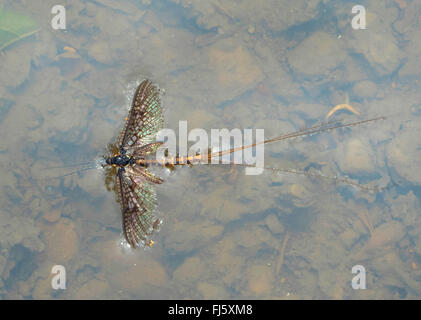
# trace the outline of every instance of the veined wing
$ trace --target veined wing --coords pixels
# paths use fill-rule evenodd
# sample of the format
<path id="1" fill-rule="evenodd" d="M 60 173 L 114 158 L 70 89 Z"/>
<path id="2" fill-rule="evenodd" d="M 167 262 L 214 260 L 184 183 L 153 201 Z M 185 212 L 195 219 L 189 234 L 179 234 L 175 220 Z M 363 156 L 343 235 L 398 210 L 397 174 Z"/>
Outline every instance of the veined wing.
<path id="1" fill-rule="evenodd" d="M 133 183 L 140 185 L 146 181 L 143 180 L 147 180 L 150 183 L 156 184 L 160 184 L 164 182 L 161 178 L 155 175 L 145 168 L 138 165 L 133 165 L 126 167 L 126 171 L 130 178 Z"/>
<path id="2" fill-rule="evenodd" d="M 144 145 L 143 145 L 137 148 L 133 151 L 133 156 L 137 156 L 140 157 L 148 155 L 156 152 L 163 144 L 163 142 L 153 142 L 155 143 L 151 143 Z"/>
<path id="3" fill-rule="evenodd" d="M 132 248 L 140 245 L 151 246 L 151 239 L 154 232 L 159 229 L 161 221 L 154 213 L 157 204 L 156 197 L 156 193 L 152 185 L 145 180 L 141 175 L 136 175 L 131 172 L 129 167 L 124 170 L 119 170 L 116 181 L 118 190 L 123 219 L 123 228 L 125 238 Z M 141 169 L 146 171 L 145 167 Z"/>
<path id="4" fill-rule="evenodd" d="M 130 111 L 125 124 L 119 140 L 119 147 L 128 148 L 137 147 L 155 141 L 155 136 L 157 132 L 163 128 L 163 118 L 160 97 L 160 92 L 157 86 L 153 84 L 148 80 L 144 80 L 138 87 L 135 93 Z"/>

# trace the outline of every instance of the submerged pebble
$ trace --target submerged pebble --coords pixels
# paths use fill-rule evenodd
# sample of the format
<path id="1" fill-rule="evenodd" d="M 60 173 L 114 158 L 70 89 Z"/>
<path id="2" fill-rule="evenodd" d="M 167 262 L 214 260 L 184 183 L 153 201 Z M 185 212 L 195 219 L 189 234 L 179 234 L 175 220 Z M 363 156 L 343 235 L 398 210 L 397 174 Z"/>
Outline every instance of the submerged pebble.
<path id="1" fill-rule="evenodd" d="M 80 300 L 84 300 L 99 299 L 103 298 L 107 290 L 109 290 L 109 286 L 108 283 L 102 280 L 94 279 L 92 279 L 87 282 L 80 287 L 77 291 L 75 295 L 75 299 Z"/>
<path id="2" fill-rule="evenodd" d="M 46 211 L 45 211 L 42 217 L 47 221 L 51 223 L 53 223 L 59 220 L 61 216 L 61 209 L 51 209 Z"/>
<path id="3" fill-rule="evenodd" d="M 268 215 L 265 219 L 265 223 L 266 225 L 272 233 L 277 234 L 282 234 L 280 233 L 284 232 L 284 227 L 280 222 L 276 215 L 272 214 L 270 215 Z"/>
<path id="4" fill-rule="evenodd" d="M 247 88 L 258 83 L 258 82 L 262 80 L 263 75 L 259 67 L 255 64 L 254 59 L 246 49 L 242 47 L 237 47 L 231 50 L 212 48 L 209 51 L 209 60 L 211 65 L 214 66 L 217 73 L 218 80 L 221 85 L 237 90 L 240 88 Z"/>
<path id="5" fill-rule="evenodd" d="M 221 286 L 207 282 L 199 282 L 197 286 L 197 289 L 204 299 L 228 299 L 229 295 L 225 288 Z"/>
<path id="6" fill-rule="evenodd" d="M 288 53 L 288 61 L 294 70 L 300 73 L 310 75 L 319 75 L 328 73 L 328 72 L 339 65 L 346 58 L 346 52 L 342 46 L 342 42 L 338 40 L 334 37 L 324 32 L 316 32 L 306 39 L 298 46 Z"/>
<path id="7" fill-rule="evenodd" d="M 182 265 L 175 270 L 173 274 L 173 278 L 179 281 L 194 281 L 198 279 L 199 279 L 202 274 L 202 273 L 206 272 L 206 267 L 204 263 L 202 263 L 200 258 L 198 257 L 192 257 L 185 259 L 185 260 Z"/>
<path id="8" fill-rule="evenodd" d="M 110 48 L 108 43 L 104 41 L 97 41 L 93 43 L 88 47 L 88 52 L 89 56 L 90 56 L 97 61 L 104 64 L 111 64 L 113 60 L 113 59 L 110 53 Z"/>
<path id="9" fill-rule="evenodd" d="M 394 244 L 400 240 L 405 236 L 405 229 L 402 223 L 396 221 L 392 221 L 382 225 L 374 230 L 370 238 L 367 243 L 352 256 L 353 259 L 358 260 L 368 259 L 369 258 L 374 257 L 380 254 L 381 255 L 388 246 Z"/>
<path id="10" fill-rule="evenodd" d="M 247 272 L 248 282 L 247 288 L 249 293 L 254 296 L 268 296 L 272 290 L 272 286 L 274 282 L 274 277 L 272 272 L 270 268 L 266 265 L 256 265 L 249 267 Z"/>
<path id="11" fill-rule="evenodd" d="M 341 169 L 347 173 L 352 173 L 371 172 L 375 169 L 373 161 L 371 160 L 370 151 L 369 147 L 360 140 L 358 139 L 353 139 L 345 144 L 345 150 L 340 150 L 341 148 L 338 149 L 338 154 L 342 155 L 339 161 L 341 165 Z M 344 155 L 342 152 L 344 151 Z"/>
<path id="12" fill-rule="evenodd" d="M 77 252 L 79 245 L 79 238 L 76 232 L 76 228 L 74 223 L 67 219 L 61 219 L 58 223 L 52 226 L 44 226 L 44 234 L 43 236 L 46 243 L 47 248 L 46 252 L 48 257 L 55 263 L 59 264 L 68 262 Z"/>
<path id="13" fill-rule="evenodd" d="M 375 83 L 371 81 L 367 80 L 363 80 L 363 81 L 358 82 L 354 85 L 353 90 L 353 91 L 358 97 L 365 98 L 375 98 L 377 91 L 377 87 Z"/>

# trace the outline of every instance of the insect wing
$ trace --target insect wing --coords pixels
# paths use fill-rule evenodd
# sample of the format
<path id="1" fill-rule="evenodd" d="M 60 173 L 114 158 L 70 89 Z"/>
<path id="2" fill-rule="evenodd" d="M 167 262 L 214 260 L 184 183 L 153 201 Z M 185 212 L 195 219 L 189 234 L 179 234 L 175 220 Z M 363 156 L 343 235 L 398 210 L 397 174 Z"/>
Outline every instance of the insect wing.
<path id="1" fill-rule="evenodd" d="M 141 245 L 148 246 L 151 244 L 151 238 L 153 234 L 159 227 L 161 223 L 161 220 L 155 216 L 154 212 L 156 208 L 156 193 L 153 187 L 143 179 L 131 177 L 129 173 L 123 170 L 120 170 L 117 176 L 117 187 L 119 191 L 119 198 L 122 210 L 124 235 L 128 243 L 134 248 Z"/>
<path id="2" fill-rule="evenodd" d="M 155 153 L 163 144 L 163 142 L 153 142 L 155 143 L 151 143 L 141 146 L 133 151 L 133 156 L 138 156 L 140 157 Z"/>
<path id="3" fill-rule="evenodd" d="M 152 173 L 145 168 L 137 165 L 133 165 L 126 168 L 127 173 L 129 174 L 132 181 L 137 184 L 141 184 L 145 182 L 144 180 L 145 180 L 150 183 L 155 184 L 161 184 L 165 181 Z"/>
<path id="4" fill-rule="evenodd" d="M 163 118 L 160 97 L 160 92 L 158 87 L 148 80 L 144 80 L 137 89 L 135 93 L 130 111 L 119 140 L 119 148 L 123 147 L 125 149 L 143 145 L 154 141 L 157 132 L 163 128 Z"/>

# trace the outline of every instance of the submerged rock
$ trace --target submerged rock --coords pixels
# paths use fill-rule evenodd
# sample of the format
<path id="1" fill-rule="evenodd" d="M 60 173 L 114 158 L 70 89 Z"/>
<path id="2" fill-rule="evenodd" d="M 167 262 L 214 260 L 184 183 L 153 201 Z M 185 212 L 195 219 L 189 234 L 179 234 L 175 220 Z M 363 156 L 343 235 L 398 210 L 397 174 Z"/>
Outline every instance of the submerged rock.
<path id="1" fill-rule="evenodd" d="M 249 268 L 247 272 L 248 280 L 247 290 L 254 296 L 267 296 L 271 293 L 273 282 L 274 284 L 274 278 L 271 269 L 266 265 L 254 265 Z"/>
<path id="2" fill-rule="evenodd" d="M 109 291 L 109 287 L 108 283 L 102 280 L 94 279 L 91 280 L 87 282 L 78 289 L 75 295 L 75 299 L 82 300 L 99 299 L 104 296 L 104 295 L 108 289 Z"/>
<path id="3" fill-rule="evenodd" d="M 90 56 L 97 61 L 104 64 L 110 64 L 113 62 L 113 58 L 110 53 L 110 48 L 106 41 L 96 41 L 91 45 L 89 46 L 88 51 L 89 56 Z"/>
<path id="4" fill-rule="evenodd" d="M 168 281 L 168 277 L 166 272 L 164 268 L 158 261 L 150 259 L 141 259 L 132 264 L 129 268 L 123 271 L 116 275 L 114 280 L 117 280 L 117 282 L 113 281 L 114 286 L 119 288 L 123 288 L 128 291 L 132 293 L 141 292 L 145 290 L 145 286 L 164 286 Z"/>
<path id="5" fill-rule="evenodd" d="M 375 83 L 368 80 L 364 80 L 355 84 L 353 90 L 356 95 L 362 98 L 375 98 L 377 91 L 377 87 Z"/>
<path id="6" fill-rule="evenodd" d="M 350 28 L 346 36 L 348 40 L 346 43 L 349 49 L 359 54 L 363 55 L 365 59 L 379 75 L 389 74 L 398 68 L 401 62 L 402 52 L 394 36 L 393 31 L 389 25 L 393 22 L 393 16 L 397 14 L 394 8 L 387 8 L 384 2 L 379 2 L 367 12 L 367 21 L 369 32 L 362 30 L 357 31 Z"/>
<path id="7" fill-rule="evenodd" d="M 222 234 L 224 227 L 220 225 L 213 224 L 208 221 L 199 222 L 195 221 L 182 221 L 184 222 L 179 222 L 173 225 L 173 229 L 171 233 L 166 237 L 164 242 L 167 249 L 178 251 L 186 251 L 187 252 L 205 245 L 209 243 Z"/>
<path id="8" fill-rule="evenodd" d="M 210 65 L 212 66 L 217 73 L 217 78 L 220 85 L 231 89 L 229 90 L 242 91 L 257 84 L 264 77 L 259 67 L 254 63 L 253 58 L 245 48 L 239 46 L 233 49 L 221 49 L 213 47 L 208 51 Z M 239 95 L 242 92 L 238 92 Z"/>
<path id="9" fill-rule="evenodd" d="M 44 212 L 43 217 L 43 219 L 51 223 L 53 223 L 59 220 L 61 216 L 61 208 L 58 208 L 54 209 L 50 209 Z"/>
<path id="10" fill-rule="evenodd" d="M 56 292 L 57 291 L 52 288 L 51 282 L 53 278 L 54 275 L 52 273 L 48 276 L 39 278 L 36 282 L 33 290 L 32 291 L 32 298 L 38 300 L 42 300 L 51 299 L 54 292 Z"/>
<path id="11" fill-rule="evenodd" d="M 367 243 L 351 257 L 355 260 L 362 260 L 371 258 L 385 253 L 385 250 L 395 243 L 403 238 L 406 234 L 405 229 L 402 223 L 395 221 L 391 221 L 393 222 L 386 223 L 375 229 L 373 233 Z"/>
<path id="12" fill-rule="evenodd" d="M 338 154 L 343 154 L 343 158 L 339 160 L 341 167 L 341 169 L 347 173 L 359 173 L 363 172 L 368 173 L 374 171 L 375 168 L 369 152 L 369 147 L 359 139 L 351 139 L 345 146 L 343 151 L 341 146 L 338 150 Z"/>
<path id="13" fill-rule="evenodd" d="M 21 244 L 25 247 L 31 250 L 36 252 L 40 252 L 44 250 L 44 245 L 38 237 L 40 233 L 40 229 L 34 225 L 34 221 L 32 219 L 18 216 L 10 217 L 4 212 L 0 214 L 0 234 L 2 235 L 0 238 L 0 248 L 7 250 L 17 244 Z"/>
<path id="14" fill-rule="evenodd" d="M 224 287 L 216 285 L 211 283 L 205 282 L 199 282 L 197 286 L 198 291 L 200 292 L 204 300 L 205 299 L 225 299 L 229 298 L 229 294 L 228 293 L 225 289 Z"/>
<path id="15" fill-rule="evenodd" d="M 47 248 L 46 252 L 48 256 L 53 262 L 58 264 L 62 264 L 69 261 L 77 252 L 79 244 L 79 239 L 77 234 L 75 230 L 75 226 L 73 222 L 67 219 L 63 219 L 53 226 L 46 226 L 44 230 L 44 234 L 43 236 L 45 240 Z"/>
<path id="16" fill-rule="evenodd" d="M 343 47 L 341 41 L 324 32 L 316 32 L 308 38 L 304 40 L 301 44 L 288 53 L 288 61 L 294 70 L 299 73 L 307 75 L 321 75 L 326 74 L 336 67 L 346 59 L 346 52 Z"/>
<path id="17" fill-rule="evenodd" d="M 281 31 L 293 26 L 315 18 L 318 13 L 319 0 L 297 0 L 293 2 L 273 0 L 268 0 L 261 2 L 250 0 L 221 2 L 217 0 L 202 1 L 180 0 L 170 0 L 173 2 L 179 3 L 185 8 L 190 10 L 192 15 L 201 27 L 207 29 L 218 28 L 219 32 L 227 31 L 240 26 L 244 26 L 251 33 L 255 32 L 248 26 L 252 25 L 261 26 L 273 31 Z"/>
<path id="18" fill-rule="evenodd" d="M 1 57 L 2 62 L 0 65 L 0 82 L 0 86 L 15 87 L 19 85 L 23 82 L 28 78 L 31 67 L 32 53 L 32 49 L 33 45 L 30 43 L 19 44 L 16 48 L 13 48 L 13 53 L 10 51 L 6 51 Z"/>
<path id="19" fill-rule="evenodd" d="M 420 118 L 415 118 L 412 122 L 404 126 L 402 130 L 391 142 L 388 146 L 386 152 L 389 165 L 393 167 L 396 172 L 401 176 L 409 181 L 417 183 L 421 183 L 421 171 L 415 169 L 421 167 L 421 145 L 419 137 L 421 133 L 420 126 Z"/>
<path id="20" fill-rule="evenodd" d="M 284 232 L 284 227 L 277 217 L 276 215 L 272 214 L 270 215 L 268 215 L 265 219 L 265 224 L 269 229 L 272 233 L 276 234 L 280 234 Z"/>
<path id="21" fill-rule="evenodd" d="M 176 269 L 173 275 L 174 279 L 178 281 L 193 281 L 199 279 L 203 272 L 205 272 L 205 267 L 204 263 L 202 263 L 199 257 L 190 257 L 192 258 L 187 258 L 181 266 Z"/>

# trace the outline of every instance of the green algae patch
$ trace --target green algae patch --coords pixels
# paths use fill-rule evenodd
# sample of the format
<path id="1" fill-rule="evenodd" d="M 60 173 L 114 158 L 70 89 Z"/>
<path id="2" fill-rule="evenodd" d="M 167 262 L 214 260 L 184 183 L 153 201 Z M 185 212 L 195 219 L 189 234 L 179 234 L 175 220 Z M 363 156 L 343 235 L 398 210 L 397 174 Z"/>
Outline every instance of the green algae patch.
<path id="1" fill-rule="evenodd" d="M 25 16 L 1 9 L 0 10 L 0 51 L 4 50 L 5 48 L 18 41 L 26 38 L 34 34 L 40 30 L 35 20 L 30 17 Z"/>

